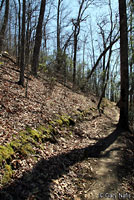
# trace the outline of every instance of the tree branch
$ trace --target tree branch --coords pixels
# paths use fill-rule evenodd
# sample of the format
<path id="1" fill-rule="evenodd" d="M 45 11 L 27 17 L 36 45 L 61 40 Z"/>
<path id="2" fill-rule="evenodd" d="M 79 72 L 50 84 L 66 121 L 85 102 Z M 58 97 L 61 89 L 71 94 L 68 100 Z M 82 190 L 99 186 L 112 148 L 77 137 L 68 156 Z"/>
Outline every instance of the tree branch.
<path id="1" fill-rule="evenodd" d="M 120 37 L 117 37 L 116 39 L 112 41 L 108 47 L 101 53 L 97 60 L 90 73 L 87 77 L 87 80 L 91 77 L 96 68 L 99 63 L 99 62 L 101 59 L 112 46 L 118 41 Z"/>

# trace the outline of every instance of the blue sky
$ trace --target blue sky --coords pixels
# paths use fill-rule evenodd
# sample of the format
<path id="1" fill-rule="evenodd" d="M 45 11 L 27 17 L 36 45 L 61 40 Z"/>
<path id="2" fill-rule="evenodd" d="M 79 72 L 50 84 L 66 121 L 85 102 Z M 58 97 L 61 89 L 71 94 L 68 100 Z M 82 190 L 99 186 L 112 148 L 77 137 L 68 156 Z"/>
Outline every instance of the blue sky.
<path id="1" fill-rule="evenodd" d="M 100 35 L 98 33 L 98 28 L 97 23 L 98 23 L 104 19 L 108 18 L 109 8 L 109 7 L 105 5 L 109 2 L 109 0 L 95 0 L 93 1 L 97 4 L 95 5 L 90 5 L 89 9 L 87 10 L 85 15 L 87 15 L 88 13 L 89 16 L 88 20 L 86 22 L 82 22 L 81 26 L 80 39 L 78 46 L 79 46 L 79 50 L 77 54 L 77 61 L 82 61 L 82 56 L 83 44 L 81 41 L 82 39 L 83 41 L 83 35 L 87 35 L 88 37 L 87 43 L 86 46 L 86 53 L 87 55 L 85 57 L 87 63 L 90 63 L 90 58 L 89 56 L 91 48 L 91 41 L 90 32 L 89 28 L 91 23 L 93 34 L 93 39 L 94 41 L 96 60 L 100 53 L 99 47 L 98 49 L 98 44 L 101 45 L 102 41 L 102 39 Z M 79 7 L 78 0 L 63 0 L 64 4 L 67 9 L 67 11 L 69 10 L 71 14 L 69 17 L 70 18 L 76 18 L 77 16 Z M 118 13 L 118 0 L 111 0 L 112 7 L 113 11 L 113 13 Z M 54 41 L 55 47 L 56 49 L 56 32 L 55 34 Z M 53 27 L 56 31 L 56 25 L 54 21 L 53 26 Z M 106 28 L 109 29 L 108 25 Z M 119 45 L 118 43 L 117 48 Z M 103 3 L 105 2 L 105 4 Z M 71 28 L 71 26 L 69 27 Z M 71 31 L 73 30 L 69 30 Z M 64 32 L 63 34 L 65 34 Z M 58 3 L 58 0 L 57 1 Z"/>

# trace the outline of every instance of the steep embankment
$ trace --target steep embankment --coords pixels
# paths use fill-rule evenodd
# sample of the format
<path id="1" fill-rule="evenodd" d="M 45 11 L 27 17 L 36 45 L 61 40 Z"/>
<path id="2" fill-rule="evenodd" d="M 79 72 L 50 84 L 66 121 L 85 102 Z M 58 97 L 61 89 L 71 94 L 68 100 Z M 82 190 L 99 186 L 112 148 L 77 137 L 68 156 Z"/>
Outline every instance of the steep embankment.
<path id="1" fill-rule="evenodd" d="M 25 89 L 17 85 L 19 74 L 17 66 L 6 58 L 1 58 L 0 65 L 0 74 L 1 78 L 0 93 L 1 100 L 0 117 L 0 154 L 0 162 L 1 172 L 0 170 L 1 186 L 0 199 L 19 199 L 41 199 L 39 200 L 56 199 L 76 200 L 83 199 L 98 199 L 98 194 L 106 192 L 107 186 L 110 185 L 108 192 L 115 192 L 115 186 L 119 183 L 117 179 L 116 168 L 119 162 L 118 149 L 122 148 L 116 140 L 118 134 L 112 133 L 115 129 L 115 124 L 117 123 L 119 115 L 118 110 L 114 103 L 104 99 L 102 103 L 105 112 L 100 116 L 96 108 L 97 98 L 91 94 L 87 96 L 81 93 L 76 93 L 59 83 L 53 78 L 45 77 L 44 80 L 40 78 L 36 79 L 31 76 L 28 82 L 28 95 L 26 99 L 25 94 Z M 114 183 L 114 190 L 112 191 L 111 183 Z"/>
<path id="2" fill-rule="evenodd" d="M 86 97 L 82 94 L 74 93 L 71 90 L 56 82 L 55 78 L 47 77 L 43 79 L 37 79 L 30 76 L 30 80 L 28 82 L 28 91 L 27 98 L 25 98 L 26 89 L 16 84 L 19 78 L 18 67 L 12 63 L 12 62 L 5 58 L 1 58 L 0 63 L 0 82 L 1 80 L 0 89 L 0 126 L 1 138 L 0 143 L 4 143 L 8 138 L 9 136 L 8 134 L 15 133 L 25 128 L 26 124 L 33 127 L 37 127 L 40 124 L 50 121 L 52 118 L 56 117 L 56 114 L 62 115 L 63 114 L 69 114 L 78 109 L 83 111 L 90 107 L 95 107 L 96 100 L 94 96 Z M 8 137 L 5 138 L 6 133 Z"/>

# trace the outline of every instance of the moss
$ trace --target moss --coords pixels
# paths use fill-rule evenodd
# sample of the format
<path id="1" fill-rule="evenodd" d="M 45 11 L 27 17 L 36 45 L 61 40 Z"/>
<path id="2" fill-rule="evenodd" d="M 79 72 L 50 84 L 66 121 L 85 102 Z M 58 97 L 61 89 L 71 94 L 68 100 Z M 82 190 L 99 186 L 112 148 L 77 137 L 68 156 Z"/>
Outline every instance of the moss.
<path id="1" fill-rule="evenodd" d="M 31 131 L 31 127 L 27 125 L 25 129 L 26 130 L 21 132 L 26 132 L 24 131 L 29 132 Z"/>
<path id="2" fill-rule="evenodd" d="M 36 147 L 37 143 L 34 139 L 27 135 L 24 135 L 21 133 L 22 134 L 20 138 L 15 140 L 16 141 L 12 141 L 10 144 L 10 145 L 14 150 L 15 152 L 19 152 L 21 154 L 26 155 L 30 153 L 28 152 L 32 152 L 32 153 L 34 152 L 33 149 L 32 145 L 35 145 Z M 39 143 L 38 146 L 39 148 Z"/>
<path id="3" fill-rule="evenodd" d="M 71 117 L 67 116 L 63 116 L 62 114 L 61 118 L 63 122 L 63 124 L 67 125 L 68 127 L 70 125 L 70 121 L 69 118 Z"/>
<path id="4" fill-rule="evenodd" d="M 42 132 L 42 138 L 45 134 L 46 135 L 50 134 L 51 130 L 52 129 L 53 129 L 51 125 L 49 125 L 48 128 L 42 127 L 39 129 L 38 130 Z"/>
<path id="5" fill-rule="evenodd" d="M 52 125 L 49 125 L 48 128 L 44 127 L 45 126 L 40 126 L 38 127 L 38 131 L 40 131 L 42 133 L 41 138 L 42 142 L 48 141 L 52 142 L 54 140 L 54 136 L 52 135 L 55 135 L 57 131 L 56 130 Z"/>
<path id="6" fill-rule="evenodd" d="M 0 167 L 2 164 L 3 158 L 1 154 L 0 157 Z"/>
<path id="7" fill-rule="evenodd" d="M 63 116 L 60 116 L 61 121 L 62 119 L 63 124 L 68 125 L 66 126 L 75 125 L 75 123 L 73 119 L 69 116 L 65 115 L 61 115 Z"/>
<path id="8" fill-rule="evenodd" d="M 28 132 L 28 136 L 30 134 L 29 140 L 30 138 L 31 136 L 35 141 L 40 142 L 41 142 L 42 136 L 42 131 L 34 129 L 28 128 L 27 130 Z M 28 138 L 27 139 L 28 141 Z"/>
<path id="9" fill-rule="evenodd" d="M 37 141 L 30 135 L 21 135 L 21 138 L 20 139 L 22 144 L 28 143 L 29 142 L 36 145 L 37 143 Z"/>
<path id="10" fill-rule="evenodd" d="M 17 139 L 15 140 L 10 142 L 10 145 L 14 150 L 15 151 L 19 149 L 20 149 L 21 145 L 22 147 L 21 140 Z"/>
<path id="11" fill-rule="evenodd" d="M 32 145 L 29 143 L 24 145 L 23 145 L 20 150 L 20 152 L 23 156 L 27 156 L 28 154 L 35 153 L 35 152 Z"/>
<path id="12" fill-rule="evenodd" d="M 53 129 L 54 129 L 52 125 L 50 125 L 49 124 L 48 129 L 46 129 L 48 133 L 49 131 L 49 133 L 53 131 Z"/>
<path id="13" fill-rule="evenodd" d="M 73 135 L 72 131 L 70 131 L 69 134 L 71 137 Z"/>
<path id="14" fill-rule="evenodd" d="M 5 166 L 3 178 L 2 176 L 2 182 L 1 180 L 2 184 L 5 184 L 9 182 L 13 174 L 13 172 L 11 166 L 6 164 Z"/>
<path id="15" fill-rule="evenodd" d="M 54 121 L 50 121 L 49 124 L 51 125 L 55 125 L 57 123 Z"/>
<path id="16" fill-rule="evenodd" d="M 62 126 L 63 122 L 61 119 L 57 119 L 56 122 L 56 124 Z"/>
<path id="17" fill-rule="evenodd" d="M 0 166 L 4 165 L 3 164 L 3 163 L 10 162 L 12 158 L 12 157 L 15 153 L 13 149 L 10 144 L 5 145 L 7 146 L 2 146 L 1 144 L 0 149 Z"/>
<path id="18" fill-rule="evenodd" d="M 2 158 L 6 160 L 7 159 L 11 158 L 11 157 L 14 153 L 14 151 L 10 145 L 4 146 L 0 145 L 0 154 Z"/>
<path id="19" fill-rule="evenodd" d="M 41 132 L 40 132 L 36 130 L 31 130 L 31 132 L 30 132 L 32 136 L 35 140 L 39 142 L 40 140 L 41 142 Z"/>
<path id="20" fill-rule="evenodd" d="M 36 129 L 43 134 L 44 133 L 48 132 L 48 130 L 45 126 L 41 126 L 41 125 Z"/>
<path id="21" fill-rule="evenodd" d="M 10 144 L 11 143 L 7 144 L 7 146 L 6 146 L 10 155 L 10 156 L 14 154 L 15 153 L 13 149 Z"/>

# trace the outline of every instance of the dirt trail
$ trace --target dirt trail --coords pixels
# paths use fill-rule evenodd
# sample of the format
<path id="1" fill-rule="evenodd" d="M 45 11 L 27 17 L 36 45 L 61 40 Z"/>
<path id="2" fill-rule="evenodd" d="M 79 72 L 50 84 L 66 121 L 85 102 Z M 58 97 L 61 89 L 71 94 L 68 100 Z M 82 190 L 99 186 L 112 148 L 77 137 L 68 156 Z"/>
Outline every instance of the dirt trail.
<path id="1" fill-rule="evenodd" d="M 115 141 L 115 142 L 110 145 L 106 150 L 101 153 L 100 158 L 97 159 L 96 163 L 93 167 L 93 171 L 92 171 L 95 176 L 93 183 L 89 186 L 89 190 L 86 191 L 85 198 L 87 200 L 95 200 L 100 199 L 104 200 L 111 199 L 134 199 L 132 195 L 124 192 L 121 186 L 121 184 L 118 177 L 119 177 L 119 171 L 121 163 L 121 156 L 120 156 L 125 146 L 125 144 L 121 142 L 121 136 L 119 136 Z M 115 122 L 118 122 L 119 117 L 119 113 L 115 110 L 115 117 L 114 115 Z"/>
<path id="2" fill-rule="evenodd" d="M 120 186 L 117 173 L 117 167 L 120 163 L 120 153 L 122 150 L 122 143 L 121 145 L 117 139 L 109 148 L 107 148 L 102 154 L 102 158 L 98 159 L 97 163 L 98 164 L 94 167 L 93 172 L 95 175 L 95 180 L 91 187 L 90 186 L 90 191 L 87 193 L 85 197 L 90 200 L 91 199 L 122 199 L 118 196 L 122 194 L 120 190 Z"/>
<path id="3" fill-rule="evenodd" d="M 87 200 L 95 200 L 100 199 L 104 200 L 111 199 L 133 199 L 133 196 L 132 198 L 131 194 L 123 192 L 121 185 L 118 178 L 119 167 L 121 163 L 121 153 L 124 147 L 124 145 L 121 141 L 120 138 L 121 136 L 117 138 L 114 143 L 111 144 L 106 150 L 101 153 L 100 158 L 97 159 L 96 163 L 93 167 L 93 173 L 95 176 L 93 183 L 89 186 L 89 190 L 86 191 L 85 198 Z M 119 117 L 119 113 L 115 110 L 115 118 L 114 116 L 115 122 L 118 122 Z"/>

